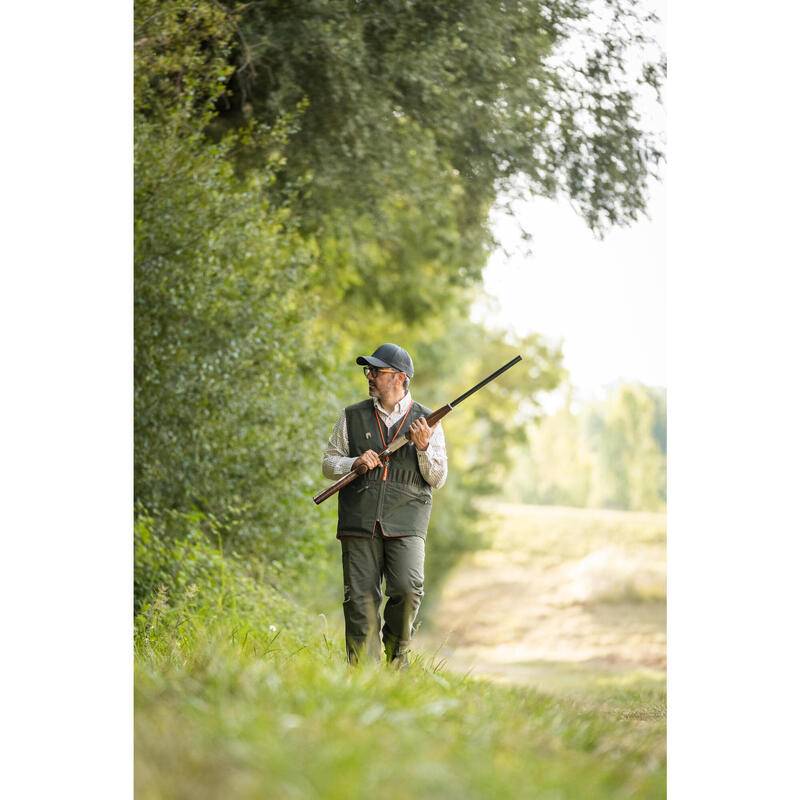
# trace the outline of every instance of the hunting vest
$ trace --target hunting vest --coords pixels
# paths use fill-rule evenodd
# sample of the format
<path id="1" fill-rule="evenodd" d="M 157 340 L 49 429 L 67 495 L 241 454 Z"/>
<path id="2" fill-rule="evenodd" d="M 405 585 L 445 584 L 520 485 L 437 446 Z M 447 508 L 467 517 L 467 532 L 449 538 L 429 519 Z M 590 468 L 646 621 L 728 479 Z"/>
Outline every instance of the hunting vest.
<path id="1" fill-rule="evenodd" d="M 432 487 L 424 480 L 419 469 L 415 445 L 410 441 L 388 456 L 388 467 L 385 456 L 380 467 L 370 470 L 350 483 L 338 493 L 338 520 L 337 537 L 346 536 L 372 537 L 379 521 L 386 536 L 403 536 L 414 535 L 425 538 L 431 510 Z M 415 419 L 428 415 L 432 412 L 417 402 L 412 403 L 406 417 L 388 429 L 377 416 L 373 400 L 370 398 L 345 408 L 350 457 L 357 457 L 370 449 L 379 452 L 395 438 L 403 435 Z"/>

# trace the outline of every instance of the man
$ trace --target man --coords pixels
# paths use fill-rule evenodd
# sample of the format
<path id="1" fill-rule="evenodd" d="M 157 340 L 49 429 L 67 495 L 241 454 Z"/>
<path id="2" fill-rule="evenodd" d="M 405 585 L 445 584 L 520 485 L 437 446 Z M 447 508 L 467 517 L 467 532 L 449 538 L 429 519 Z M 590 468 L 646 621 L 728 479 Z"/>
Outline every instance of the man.
<path id="1" fill-rule="evenodd" d="M 358 357 L 356 363 L 364 366 L 370 398 L 345 408 L 335 426 L 323 459 L 324 477 L 335 481 L 363 463 L 369 470 L 338 492 L 339 512 L 337 533 L 342 549 L 346 649 L 350 663 L 357 664 L 363 656 L 380 662 L 380 626 L 381 581 L 385 578 L 387 600 L 383 620 L 382 639 L 388 662 L 400 670 L 408 668 L 408 650 L 423 593 L 425 540 L 431 508 L 432 488 L 443 487 L 447 474 L 447 460 L 443 430 L 438 423 L 430 429 L 424 417 L 432 412 L 412 399 L 407 387 L 415 369 L 410 355 L 400 346 L 386 342 L 370 356 Z M 380 461 L 377 453 L 408 430 L 411 441 Z"/>

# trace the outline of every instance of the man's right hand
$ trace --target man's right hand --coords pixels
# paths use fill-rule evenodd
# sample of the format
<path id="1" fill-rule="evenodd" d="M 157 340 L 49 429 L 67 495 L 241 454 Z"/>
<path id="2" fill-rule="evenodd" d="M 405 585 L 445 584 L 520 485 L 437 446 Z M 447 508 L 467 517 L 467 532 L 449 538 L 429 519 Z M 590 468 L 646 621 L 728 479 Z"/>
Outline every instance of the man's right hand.
<path id="1" fill-rule="evenodd" d="M 357 470 L 362 463 L 369 469 L 373 469 L 379 467 L 381 463 L 379 458 L 376 452 L 370 449 L 355 459 L 352 466 L 352 470 Z"/>

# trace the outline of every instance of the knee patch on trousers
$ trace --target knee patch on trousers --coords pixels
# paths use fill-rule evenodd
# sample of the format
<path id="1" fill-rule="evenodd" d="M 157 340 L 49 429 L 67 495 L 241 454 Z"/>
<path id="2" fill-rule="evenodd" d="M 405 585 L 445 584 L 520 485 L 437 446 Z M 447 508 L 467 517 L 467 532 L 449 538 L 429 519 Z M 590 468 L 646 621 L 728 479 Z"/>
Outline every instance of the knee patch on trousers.
<path id="1" fill-rule="evenodd" d="M 405 576 L 402 580 L 393 582 L 391 586 L 387 586 L 387 595 L 391 597 L 401 598 L 414 597 L 420 597 L 424 596 L 423 581 L 415 575 Z"/>

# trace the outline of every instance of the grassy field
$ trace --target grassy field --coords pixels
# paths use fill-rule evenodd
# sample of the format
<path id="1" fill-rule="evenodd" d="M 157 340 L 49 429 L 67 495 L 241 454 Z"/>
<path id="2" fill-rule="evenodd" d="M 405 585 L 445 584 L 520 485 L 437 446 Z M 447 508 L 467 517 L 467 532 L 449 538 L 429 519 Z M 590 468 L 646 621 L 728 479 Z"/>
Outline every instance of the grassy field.
<path id="1" fill-rule="evenodd" d="M 354 671 L 343 660 L 339 619 L 329 621 L 290 605 L 280 594 L 231 573 L 225 575 L 225 592 L 215 602 L 189 589 L 180 600 L 164 598 L 145 608 L 137 623 L 135 678 L 135 794 L 141 798 L 415 798 L 661 798 L 665 796 L 665 704 L 663 676 L 648 632 L 635 647 L 629 642 L 613 659 L 614 647 L 582 659 L 588 641 L 576 639 L 553 654 L 512 614 L 491 636 L 489 624 L 504 607 L 487 608 L 485 625 L 450 630 L 451 663 L 435 633 L 442 619 L 455 620 L 450 605 L 467 586 L 480 587 L 482 569 L 497 579 L 495 553 L 506 566 L 549 573 L 553 583 L 539 587 L 554 609 L 562 611 L 638 607 L 642 612 L 664 605 L 655 575 L 644 581 L 591 582 L 578 568 L 566 594 L 558 594 L 555 576 L 611 545 L 635 560 L 663 548 L 663 519 L 578 512 L 582 527 L 561 510 L 548 523 L 542 510 L 533 512 L 541 527 L 532 538 L 528 514 L 504 508 L 492 551 L 478 554 L 453 575 L 406 674 L 368 666 Z M 458 658 L 478 646 L 484 663 L 498 671 L 492 679 L 463 673 Z M 531 597 L 520 598 L 516 572 L 505 587 L 494 584 L 494 596 L 505 596 L 506 608 L 525 608 Z M 500 658 L 517 636 L 525 643 L 520 659 Z"/>

